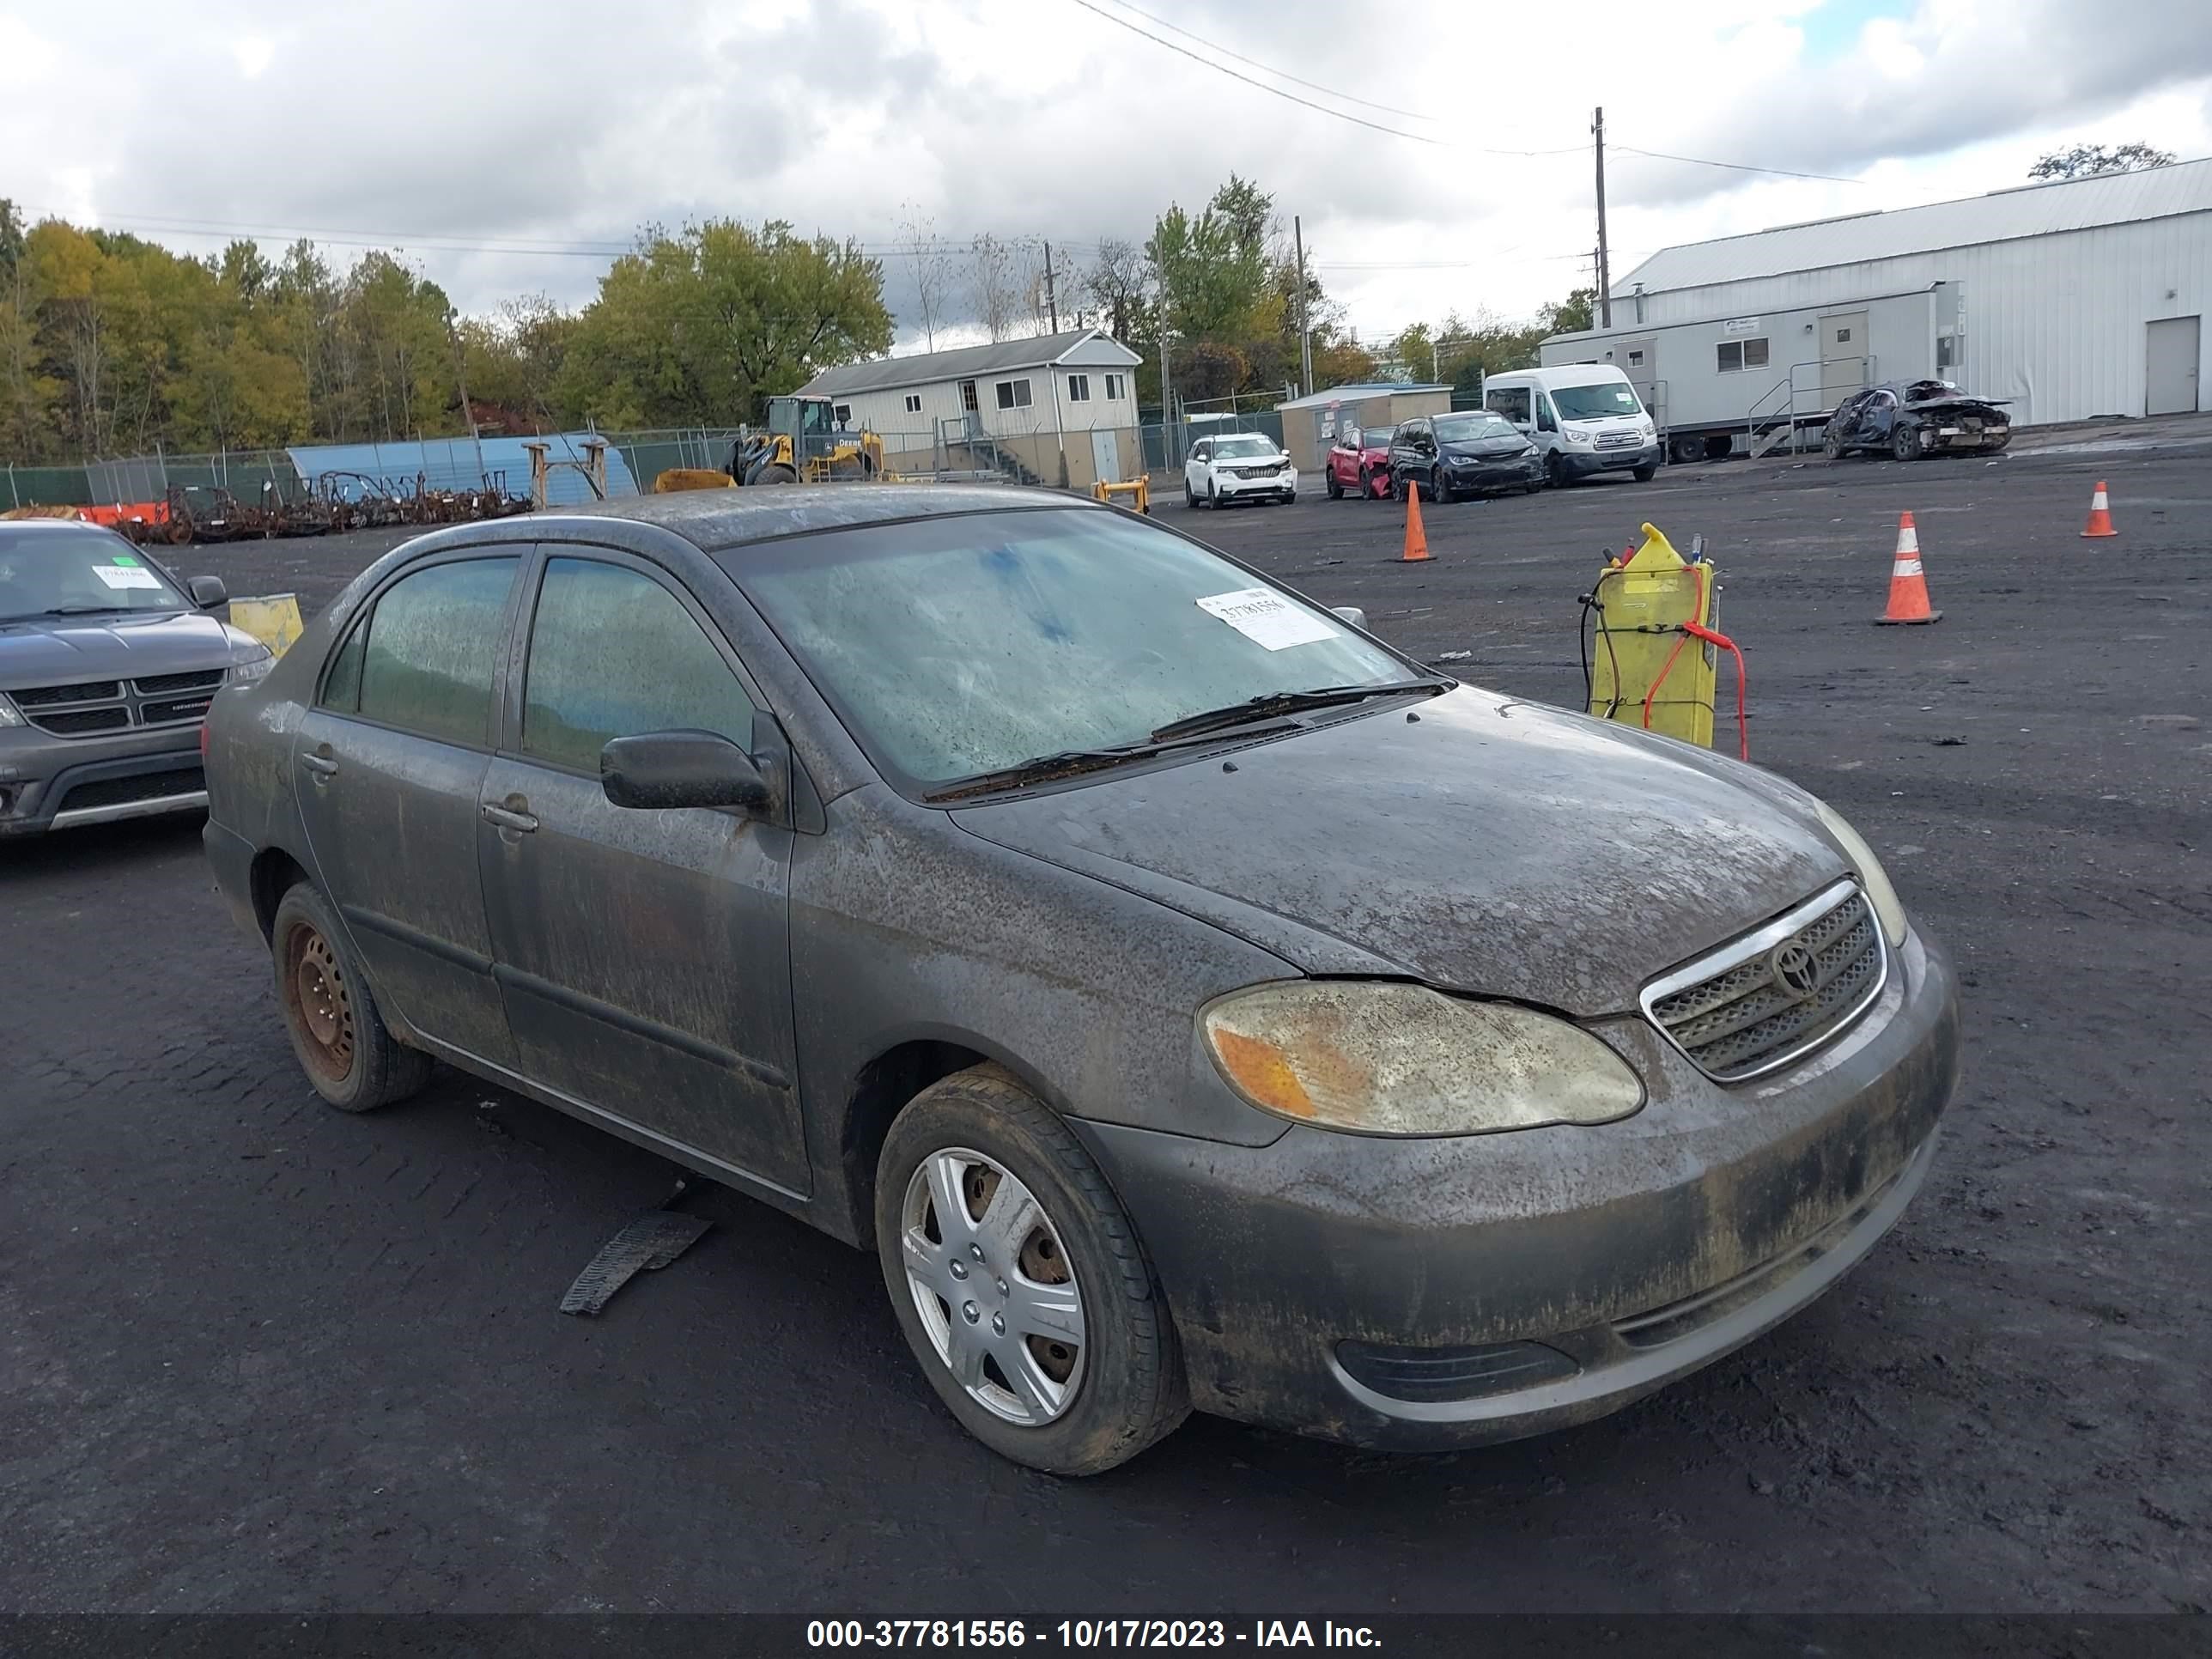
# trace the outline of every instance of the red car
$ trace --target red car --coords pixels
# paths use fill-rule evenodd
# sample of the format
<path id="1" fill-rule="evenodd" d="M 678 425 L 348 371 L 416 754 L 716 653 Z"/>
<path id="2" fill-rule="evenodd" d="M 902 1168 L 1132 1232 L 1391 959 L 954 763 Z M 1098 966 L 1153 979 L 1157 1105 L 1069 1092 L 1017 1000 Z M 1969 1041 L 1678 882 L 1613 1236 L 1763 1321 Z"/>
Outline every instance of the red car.
<path id="1" fill-rule="evenodd" d="M 1328 498 L 1338 499 L 1349 493 L 1364 497 L 1385 497 L 1390 494 L 1389 452 L 1395 427 L 1382 426 L 1349 430 L 1337 441 L 1328 453 L 1324 483 Z"/>

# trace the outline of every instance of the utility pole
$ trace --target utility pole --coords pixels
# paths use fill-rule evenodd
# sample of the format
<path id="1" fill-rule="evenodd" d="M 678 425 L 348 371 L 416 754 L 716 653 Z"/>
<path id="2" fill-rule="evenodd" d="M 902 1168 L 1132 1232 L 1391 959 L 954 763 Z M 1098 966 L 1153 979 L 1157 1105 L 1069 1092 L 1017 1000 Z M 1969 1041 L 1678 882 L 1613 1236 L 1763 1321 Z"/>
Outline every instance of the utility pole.
<path id="1" fill-rule="evenodd" d="M 1610 287 L 1605 189 L 1605 154 L 1603 109 L 1601 106 L 1595 109 L 1592 131 L 1595 137 L 1595 190 L 1598 244 L 1596 252 L 1597 320 L 1601 327 L 1611 328 L 1609 290 Z"/>
<path id="2" fill-rule="evenodd" d="M 1302 393 L 1309 396 L 1312 392 L 1312 363 L 1309 314 L 1309 292 L 1303 251 L 1302 228 L 1298 216 L 1293 216 L 1294 241 L 1297 252 L 1297 277 L 1298 287 L 1297 314 L 1301 349 Z"/>
<path id="3" fill-rule="evenodd" d="M 1160 374 L 1163 423 L 1162 447 L 1164 466 L 1172 469 L 1180 464 L 1174 452 L 1173 400 L 1170 376 L 1169 332 L 1164 307 L 1160 319 Z"/>
<path id="4" fill-rule="evenodd" d="M 1432 383 L 1440 382 L 1440 337 L 1437 335 L 1431 335 L 1431 350 Z"/>
<path id="5" fill-rule="evenodd" d="M 1044 276 L 1051 332 L 1056 334 L 1060 331 L 1056 301 L 1056 292 L 1050 244 L 1048 239 L 1043 243 Z"/>

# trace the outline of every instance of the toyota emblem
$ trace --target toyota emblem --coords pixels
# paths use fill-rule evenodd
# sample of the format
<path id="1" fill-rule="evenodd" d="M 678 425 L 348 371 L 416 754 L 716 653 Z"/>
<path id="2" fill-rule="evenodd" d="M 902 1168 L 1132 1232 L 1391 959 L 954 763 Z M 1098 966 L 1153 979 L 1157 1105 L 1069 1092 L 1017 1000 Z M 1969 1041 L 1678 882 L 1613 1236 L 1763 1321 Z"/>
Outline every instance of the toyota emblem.
<path id="1" fill-rule="evenodd" d="M 1775 948 L 1770 958 L 1770 969 L 1776 985 L 1796 1000 L 1809 999 L 1817 987 L 1819 979 L 1818 965 L 1812 952 L 1802 942 L 1792 939 Z"/>

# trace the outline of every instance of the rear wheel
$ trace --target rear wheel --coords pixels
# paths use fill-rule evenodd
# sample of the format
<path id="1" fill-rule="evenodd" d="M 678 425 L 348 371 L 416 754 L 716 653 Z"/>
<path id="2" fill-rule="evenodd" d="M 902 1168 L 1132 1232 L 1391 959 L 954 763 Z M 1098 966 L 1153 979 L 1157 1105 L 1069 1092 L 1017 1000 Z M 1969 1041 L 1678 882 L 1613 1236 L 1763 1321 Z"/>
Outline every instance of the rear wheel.
<path id="1" fill-rule="evenodd" d="M 1133 1457 L 1173 1429 L 1189 1410 L 1174 1328 L 1128 1218 L 1094 1163 L 1060 1120 L 1001 1069 L 986 1065 L 945 1079 L 919 1095 L 894 1121 L 878 1163 L 875 1215 L 879 1264 L 902 1329 L 939 1397 L 973 1435 L 1010 1459 L 1059 1474 L 1096 1474 Z"/>
<path id="2" fill-rule="evenodd" d="M 1335 468 L 1332 465 L 1326 472 L 1324 487 L 1326 497 L 1331 501 L 1341 499 L 1344 492 Z"/>
<path id="3" fill-rule="evenodd" d="M 1706 453 L 1705 439 L 1698 436 L 1677 435 L 1669 441 L 1670 458 L 1678 464 L 1687 464 L 1705 459 Z"/>
<path id="4" fill-rule="evenodd" d="M 385 1025 L 365 980 L 344 951 L 328 904 L 313 887 L 303 882 L 292 887 L 279 903 L 273 923 L 271 942 L 278 1000 L 295 1053 L 318 1093 L 331 1104 L 348 1112 L 363 1112 L 406 1098 L 425 1085 L 434 1066 L 429 1056 L 399 1046 Z"/>

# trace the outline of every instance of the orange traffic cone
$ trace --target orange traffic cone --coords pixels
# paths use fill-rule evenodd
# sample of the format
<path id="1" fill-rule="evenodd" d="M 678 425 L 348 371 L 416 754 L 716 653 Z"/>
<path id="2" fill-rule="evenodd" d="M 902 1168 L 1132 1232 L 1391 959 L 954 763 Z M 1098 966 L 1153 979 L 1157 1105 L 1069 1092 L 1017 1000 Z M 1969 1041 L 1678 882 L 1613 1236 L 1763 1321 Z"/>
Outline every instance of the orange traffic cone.
<path id="1" fill-rule="evenodd" d="M 2110 538 L 2118 534 L 2111 518 L 2106 483 L 2100 480 L 2096 486 L 2085 529 L 2081 532 L 2084 538 Z"/>
<path id="2" fill-rule="evenodd" d="M 1930 623 L 1939 621 L 1942 613 L 1931 609 L 1912 515 L 1909 511 L 1901 514 L 1887 611 L 1874 620 L 1879 624 Z"/>
<path id="3" fill-rule="evenodd" d="M 1418 483 L 1408 480 L 1407 486 L 1407 514 L 1401 562 L 1418 562 L 1431 559 L 1419 507 L 1419 488 Z"/>

